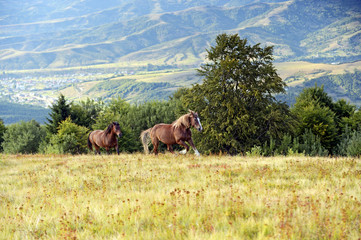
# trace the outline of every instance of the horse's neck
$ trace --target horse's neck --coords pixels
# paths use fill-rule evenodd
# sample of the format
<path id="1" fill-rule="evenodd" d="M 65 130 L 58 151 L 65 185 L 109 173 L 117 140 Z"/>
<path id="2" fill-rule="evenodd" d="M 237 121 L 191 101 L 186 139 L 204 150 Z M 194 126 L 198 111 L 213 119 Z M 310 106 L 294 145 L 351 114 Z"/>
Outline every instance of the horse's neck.
<path id="1" fill-rule="evenodd" d="M 108 134 L 111 136 L 109 137 L 113 139 L 114 137 L 115 139 L 117 135 L 116 134 L 112 132 L 113 133 Z"/>
<path id="2" fill-rule="evenodd" d="M 109 142 L 110 141 L 116 138 L 116 134 L 112 132 L 107 134 L 105 132 L 105 140 L 106 138 Z"/>
<path id="3" fill-rule="evenodd" d="M 182 125 L 172 128 L 175 130 L 177 129 L 182 132 L 187 132 L 190 128 L 191 127 L 187 127 L 182 124 Z"/>

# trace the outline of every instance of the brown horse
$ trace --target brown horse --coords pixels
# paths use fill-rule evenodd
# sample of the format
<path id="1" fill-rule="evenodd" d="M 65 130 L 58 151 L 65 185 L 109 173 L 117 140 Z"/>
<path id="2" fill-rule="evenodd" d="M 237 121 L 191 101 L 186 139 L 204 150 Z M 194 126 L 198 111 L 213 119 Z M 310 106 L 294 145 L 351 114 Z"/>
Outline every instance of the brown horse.
<path id="1" fill-rule="evenodd" d="M 148 146 L 151 140 L 154 148 L 153 150 L 156 156 L 158 153 L 157 148 L 158 150 L 159 142 L 160 141 L 166 144 L 168 149 L 171 153 L 175 153 L 173 151 L 172 145 L 177 144 L 181 145 L 186 148 L 179 153 L 185 154 L 189 151 L 189 146 L 185 142 L 189 143 L 195 152 L 198 157 L 200 155 L 194 144 L 192 140 L 192 134 L 190 129 L 192 126 L 198 130 L 202 132 L 202 126 L 199 118 L 197 113 L 190 110 L 189 109 L 189 113 L 182 116 L 171 124 L 163 124 L 165 123 L 158 124 L 142 132 L 140 136 L 144 149 L 145 153 L 149 153 Z"/>
<path id="2" fill-rule="evenodd" d="M 117 136 L 120 138 L 122 135 L 119 124 L 118 122 L 112 122 L 107 128 L 106 130 L 95 130 L 90 133 L 88 137 L 88 146 L 91 151 L 93 150 L 93 145 L 95 149 L 95 154 L 99 154 L 100 156 L 100 147 L 104 147 L 109 155 L 109 149 L 111 148 L 115 148 L 119 156 L 119 150 Z"/>

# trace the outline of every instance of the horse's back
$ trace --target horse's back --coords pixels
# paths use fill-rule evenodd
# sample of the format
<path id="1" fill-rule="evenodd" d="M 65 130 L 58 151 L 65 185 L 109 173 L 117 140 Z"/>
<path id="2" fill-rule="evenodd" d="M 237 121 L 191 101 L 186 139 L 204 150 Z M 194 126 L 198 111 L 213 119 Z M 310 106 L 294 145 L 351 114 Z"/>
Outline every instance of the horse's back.
<path id="1" fill-rule="evenodd" d="M 89 135 L 89 137 L 90 139 L 96 136 L 97 136 L 103 132 L 102 130 L 96 130 L 92 131 Z"/>
<path id="2" fill-rule="evenodd" d="M 100 144 L 99 139 L 103 131 L 101 130 L 96 130 L 92 131 L 89 135 L 88 140 L 90 140 L 91 143 L 94 144 L 98 145 Z"/>
<path id="3" fill-rule="evenodd" d="M 162 142 L 166 144 L 174 144 L 175 142 L 174 133 L 172 124 L 168 124 L 160 123 L 161 124 L 157 124 L 152 128 L 151 133 L 151 138 L 156 138 L 160 140 Z"/>

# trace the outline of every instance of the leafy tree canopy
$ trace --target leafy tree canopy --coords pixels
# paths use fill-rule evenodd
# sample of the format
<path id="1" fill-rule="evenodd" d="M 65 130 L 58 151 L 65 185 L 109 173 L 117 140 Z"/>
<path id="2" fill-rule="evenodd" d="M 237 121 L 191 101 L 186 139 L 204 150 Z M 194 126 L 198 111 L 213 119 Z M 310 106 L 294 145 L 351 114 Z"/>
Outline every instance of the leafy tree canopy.
<path id="1" fill-rule="evenodd" d="M 89 129 L 91 129 L 92 125 L 95 124 L 98 115 L 104 108 L 105 103 L 104 102 L 100 100 L 98 101 L 92 100 L 88 98 L 86 101 L 81 101 L 78 103 L 71 102 L 70 107 L 71 113 L 70 113 L 73 124 L 74 123 L 80 126 L 83 126 Z"/>
<path id="2" fill-rule="evenodd" d="M 258 44 L 252 46 L 248 44 L 246 39 L 241 39 L 237 34 L 231 35 L 221 34 L 216 37 L 216 45 L 207 50 L 208 61 L 199 70 L 199 74 L 204 77 L 202 84 L 197 84 L 183 94 L 182 100 L 186 106 L 199 112 L 203 119 L 204 133 L 199 139 L 204 150 L 208 149 L 213 152 L 223 151 L 233 154 L 246 151 L 253 145 L 259 145 L 274 135 L 275 139 L 282 132 L 287 132 L 292 129 L 292 118 L 289 113 L 288 107 L 277 102 L 273 95 L 284 92 L 285 84 L 278 75 L 273 65 L 273 46 L 262 47 Z"/>
<path id="3" fill-rule="evenodd" d="M 4 134 L 4 140 L 2 144 L 5 153 L 9 153 L 13 154 L 20 153 L 34 153 L 38 151 L 39 146 L 45 135 L 45 131 L 41 127 L 35 120 L 32 120 L 27 122 L 21 121 L 18 123 L 12 124 L 8 126 L 6 131 Z"/>

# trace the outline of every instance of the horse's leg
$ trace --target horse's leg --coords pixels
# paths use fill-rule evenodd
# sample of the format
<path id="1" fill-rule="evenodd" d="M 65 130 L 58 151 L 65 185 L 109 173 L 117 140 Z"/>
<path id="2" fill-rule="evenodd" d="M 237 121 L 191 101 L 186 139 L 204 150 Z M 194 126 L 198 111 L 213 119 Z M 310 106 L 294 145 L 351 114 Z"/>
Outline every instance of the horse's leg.
<path id="1" fill-rule="evenodd" d="M 105 148 L 108 155 L 110 155 L 109 148 L 107 147 Z"/>
<path id="2" fill-rule="evenodd" d="M 119 147 L 118 143 L 117 143 L 115 148 L 117 152 L 118 156 L 119 154 Z"/>
<path id="3" fill-rule="evenodd" d="M 153 149 L 154 154 L 157 155 L 158 153 L 157 148 L 158 150 L 159 140 L 157 138 L 153 138 L 155 139 L 152 139 Z"/>
<path id="4" fill-rule="evenodd" d="M 94 145 L 95 151 L 95 155 L 98 154 L 100 155 L 100 150 L 99 145 L 98 147 L 95 143 Z"/>
<path id="5" fill-rule="evenodd" d="M 189 146 L 182 140 L 178 140 L 176 143 L 184 147 L 185 149 L 179 152 L 182 154 L 186 154 L 188 152 L 189 148 Z"/>
<path id="6" fill-rule="evenodd" d="M 173 150 L 172 145 L 167 145 L 167 149 L 173 154 L 175 154 Z"/>
<path id="7" fill-rule="evenodd" d="M 196 148 L 192 140 L 192 138 L 190 138 L 187 142 L 190 144 L 194 151 L 196 156 L 200 156 L 200 154 Z"/>

